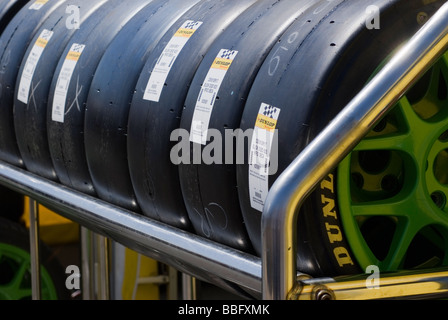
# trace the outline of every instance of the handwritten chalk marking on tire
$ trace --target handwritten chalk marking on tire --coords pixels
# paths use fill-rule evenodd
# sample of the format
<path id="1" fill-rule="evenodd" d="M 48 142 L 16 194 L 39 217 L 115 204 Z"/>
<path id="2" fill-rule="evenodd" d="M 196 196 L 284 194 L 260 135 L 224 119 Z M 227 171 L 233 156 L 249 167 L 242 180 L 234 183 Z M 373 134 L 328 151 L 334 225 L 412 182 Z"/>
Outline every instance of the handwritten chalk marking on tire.
<path id="1" fill-rule="evenodd" d="M 27 9 L 32 10 L 36 10 L 36 11 L 41 9 L 49 0 L 37 0 Z"/>
<path id="2" fill-rule="evenodd" d="M 249 155 L 249 189 L 251 205 L 253 208 L 261 212 L 263 211 L 264 205 L 269 189 L 268 181 L 271 151 L 272 145 L 279 116 L 281 109 L 262 103 L 259 112 L 256 122 Z"/>
<path id="3" fill-rule="evenodd" d="M 238 53 L 238 51 L 233 50 L 221 49 L 211 67 L 201 88 L 196 104 L 190 132 L 190 141 L 194 143 L 205 145 L 207 141 L 207 136 L 211 115 L 217 96 L 217 94 L 221 86 L 226 74 Z"/>
<path id="4" fill-rule="evenodd" d="M 35 70 L 38 63 L 48 43 L 53 35 L 52 31 L 44 29 L 40 35 L 27 58 L 26 62 L 20 81 L 18 93 L 18 100 L 26 104 L 28 104 L 30 89 Z"/>
<path id="5" fill-rule="evenodd" d="M 159 102 L 165 82 L 169 74 L 174 63 L 182 50 L 190 39 L 203 23 L 204 22 L 188 20 L 182 25 L 169 42 L 160 56 L 151 74 L 151 76 L 148 82 L 143 99 L 150 101 Z"/>
<path id="6" fill-rule="evenodd" d="M 79 59 L 82 53 L 85 48 L 85 45 L 79 44 L 74 43 L 66 57 L 58 78 L 54 96 L 52 114 L 52 121 L 63 123 L 65 114 L 65 106 L 67 97 L 68 89 L 74 70 Z"/>

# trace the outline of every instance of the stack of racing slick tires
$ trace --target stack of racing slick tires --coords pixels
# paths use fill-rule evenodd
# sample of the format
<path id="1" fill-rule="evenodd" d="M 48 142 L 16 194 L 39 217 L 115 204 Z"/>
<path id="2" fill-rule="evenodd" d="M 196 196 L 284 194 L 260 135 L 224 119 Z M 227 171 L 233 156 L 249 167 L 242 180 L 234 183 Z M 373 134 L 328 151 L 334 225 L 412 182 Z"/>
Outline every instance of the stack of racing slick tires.
<path id="1" fill-rule="evenodd" d="M 72 189 L 246 253 L 261 256 L 261 216 L 269 188 L 296 157 L 445 2 L 436 0 L 137 0 L 47 0 L 17 1 L 1 0 L 0 8 L 0 160 Z M 297 223 L 298 245 L 297 265 L 300 272 L 316 277 L 358 274 L 375 264 L 382 272 L 448 266 L 448 56 L 447 52 L 399 101 L 336 169 L 321 182 L 305 202 Z"/>

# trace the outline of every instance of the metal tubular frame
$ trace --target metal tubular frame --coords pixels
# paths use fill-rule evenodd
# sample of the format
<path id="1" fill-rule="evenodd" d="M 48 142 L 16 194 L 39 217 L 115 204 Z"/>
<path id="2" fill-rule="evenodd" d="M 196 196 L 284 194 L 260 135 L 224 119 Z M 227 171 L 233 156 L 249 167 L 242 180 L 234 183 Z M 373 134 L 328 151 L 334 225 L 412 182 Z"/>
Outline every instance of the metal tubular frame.
<path id="1" fill-rule="evenodd" d="M 41 296 L 41 288 L 40 265 L 39 263 L 40 259 L 39 255 L 40 251 L 39 247 L 40 243 L 39 228 L 39 209 L 38 205 L 36 201 L 30 198 L 29 201 L 30 227 L 29 226 L 30 242 L 30 254 L 32 289 L 32 300 L 40 300 Z"/>
<path id="2" fill-rule="evenodd" d="M 122 244 L 131 249 L 172 266 L 181 271 L 185 270 L 189 271 L 191 267 L 199 271 L 193 275 L 200 279 L 202 275 L 207 274 L 217 275 L 223 279 L 241 286 L 255 292 L 261 292 L 261 259 L 210 241 L 198 236 L 166 225 L 92 197 L 69 189 L 57 183 L 47 180 L 16 167 L 0 161 L 0 183 L 35 200 L 64 217 L 78 223 L 88 229 Z"/>
<path id="3" fill-rule="evenodd" d="M 299 297 L 302 289 L 317 283 L 327 283 L 327 288 L 339 283 L 335 279 L 297 280 L 296 265 L 296 222 L 298 209 L 306 197 L 314 188 L 355 146 L 373 126 L 448 47 L 448 4 L 445 4 L 411 40 L 340 114 L 297 158 L 281 176 L 270 191 L 262 218 L 263 238 L 263 254 L 261 259 L 155 221 L 70 189 L 0 161 L 0 183 L 46 206 L 50 209 L 90 230 L 125 245 L 129 248 L 201 279 L 202 275 L 210 275 L 238 285 L 252 292 L 261 293 L 263 299 L 288 299 L 293 289 L 301 288 L 296 292 Z M 444 270 L 429 278 L 447 288 L 448 272 Z M 352 282 L 343 280 L 338 288 L 348 288 Z M 38 263 L 33 263 L 34 277 L 39 274 Z M 38 280 L 32 283 L 38 297 Z M 38 248 L 34 249 L 34 257 L 38 260 Z M 36 229 L 29 230 L 35 235 Z"/>
<path id="4" fill-rule="evenodd" d="M 262 262 L 263 270 L 263 298 L 268 299 L 285 299 L 293 288 L 296 280 L 296 230 L 291 226 L 296 226 L 299 209 L 306 198 L 320 181 L 336 167 L 375 125 L 383 115 L 387 113 L 403 95 L 435 62 L 448 48 L 448 4 L 444 4 L 427 23 L 392 59 L 377 75 L 341 112 L 318 137 L 312 141 L 283 173 L 269 192 L 262 218 L 263 252 Z"/>

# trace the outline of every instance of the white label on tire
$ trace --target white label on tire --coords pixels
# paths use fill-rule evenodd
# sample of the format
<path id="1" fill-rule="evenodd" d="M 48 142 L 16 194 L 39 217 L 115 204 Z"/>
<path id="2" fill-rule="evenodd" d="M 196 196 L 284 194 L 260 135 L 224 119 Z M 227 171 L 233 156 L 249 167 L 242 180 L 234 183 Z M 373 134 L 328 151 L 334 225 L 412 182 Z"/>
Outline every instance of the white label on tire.
<path id="1" fill-rule="evenodd" d="M 65 106 L 67 97 L 68 89 L 74 70 L 81 55 L 85 47 L 85 45 L 75 43 L 72 45 L 70 50 L 66 57 L 63 65 L 59 74 L 55 90 L 53 102 L 52 115 L 52 121 L 64 123 L 65 111 Z"/>
<path id="2" fill-rule="evenodd" d="M 45 48 L 53 35 L 53 32 L 46 29 L 44 29 L 36 41 L 31 51 L 27 58 L 20 80 L 18 92 L 18 100 L 26 104 L 28 104 L 31 85 L 35 70 L 41 57 L 43 53 Z"/>
<path id="3" fill-rule="evenodd" d="M 29 10 L 39 10 L 50 0 L 36 0 L 29 8 Z"/>
<path id="4" fill-rule="evenodd" d="M 277 108 L 264 103 L 262 103 L 259 112 L 256 122 L 249 155 L 249 191 L 251 207 L 261 212 L 263 211 L 264 206 L 269 190 L 268 180 L 272 145 L 279 116 L 281 110 Z"/>
<path id="5" fill-rule="evenodd" d="M 239 51 L 222 49 L 217 56 L 212 65 L 206 77 L 199 94 L 196 104 L 191 127 L 190 134 L 190 141 L 194 143 L 205 145 L 207 142 L 207 137 L 211 115 L 218 93 L 226 74 Z"/>
<path id="6" fill-rule="evenodd" d="M 174 35 L 165 48 L 152 71 L 151 75 L 146 87 L 143 99 L 150 101 L 159 102 L 165 82 L 169 74 L 174 63 L 182 50 L 189 40 L 204 22 L 188 20 L 181 27 Z"/>

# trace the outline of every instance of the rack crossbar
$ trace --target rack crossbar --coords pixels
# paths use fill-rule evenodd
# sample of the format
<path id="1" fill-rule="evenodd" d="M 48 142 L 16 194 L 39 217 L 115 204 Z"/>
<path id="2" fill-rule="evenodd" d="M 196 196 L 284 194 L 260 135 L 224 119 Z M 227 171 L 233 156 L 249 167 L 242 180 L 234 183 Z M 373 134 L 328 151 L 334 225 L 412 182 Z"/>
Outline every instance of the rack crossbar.
<path id="1" fill-rule="evenodd" d="M 99 234 L 118 242 L 135 251 L 190 274 L 200 279 L 206 275 L 231 282 L 256 293 L 261 293 L 261 259 L 257 257 L 244 253 L 195 235 L 150 219 L 142 215 L 119 208 L 96 198 L 73 190 L 54 182 L 42 178 L 29 172 L 0 161 L 0 184 L 26 195 L 60 215 L 81 225 Z"/>

